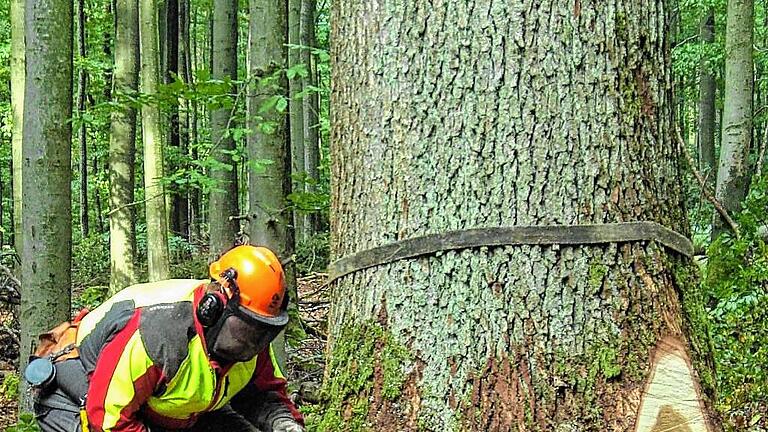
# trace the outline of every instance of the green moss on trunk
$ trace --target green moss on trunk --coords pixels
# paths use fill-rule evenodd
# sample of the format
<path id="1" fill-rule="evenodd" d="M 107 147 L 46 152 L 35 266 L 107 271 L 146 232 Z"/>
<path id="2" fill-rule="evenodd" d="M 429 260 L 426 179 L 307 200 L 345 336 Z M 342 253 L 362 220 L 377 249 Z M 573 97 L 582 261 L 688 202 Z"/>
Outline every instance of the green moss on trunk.
<path id="1" fill-rule="evenodd" d="M 346 326 L 334 343 L 328 367 L 329 375 L 325 381 L 322 393 L 325 403 L 324 407 L 316 413 L 310 414 L 307 419 L 311 430 L 355 432 L 373 430 L 372 417 L 376 415 L 371 409 L 372 405 L 381 406 L 388 401 L 393 401 L 400 397 L 407 378 L 403 366 L 411 361 L 412 357 L 407 348 L 394 340 L 393 335 L 379 324 L 372 321 L 359 324 Z"/>

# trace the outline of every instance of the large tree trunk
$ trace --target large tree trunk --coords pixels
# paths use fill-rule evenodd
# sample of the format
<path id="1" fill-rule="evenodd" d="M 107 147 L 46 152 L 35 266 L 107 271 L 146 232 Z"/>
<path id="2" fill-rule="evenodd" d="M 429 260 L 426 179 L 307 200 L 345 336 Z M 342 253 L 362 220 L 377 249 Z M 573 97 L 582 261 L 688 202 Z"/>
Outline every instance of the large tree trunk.
<path id="1" fill-rule="evenodd" d="M 304 124 L 303 103 L 299 96 L 302 90 L 302 76 L 297 75 L 288 80 L 289 98 L 289 131 L 291 162 L 291 175 L 296 179 L 300 179 L 305 172 L 304 135 Z M 288 9 L 287 30 L 289 47 L 288 52 L 288 67 L 290 71 L 302 62 L 301 50 L 295 47 L 301 44 L 301 0 L 287 0 Z M 307 236 L 306 230 L 307 218 L 303 212 L 293 211 L 293 221 L 296 240 L 301 241 L 305 240 Z M 305 182 L 301 181 L 293 181 L 292 191 L 304 191 Z"/>
<path id="2" fill-rule="evenodd" d="M 433 233 L 473 228 L 530 225 L 577 225 L 651 220 L 687 235 L 680 184 L 679 150 L 672 139 L 672 105 L 667 3 L 660 0 L 559 3 L 533 1 L 445 3 L 355 0 L 334 2 L 332 49 L 332 251 L 335 259 L 377 246 Z M 478 247 L 401 260 L 349 274 L 334 282 L 326 382 L 331 398 L 319 429 L 331 431 L 358 424 L 373 430 L 552 431 L 713 431 L 719 429 L 710 415 L 711 373 L 700 326 L 684 312 L 698 311 L 693 262 L 653 241 L 588 245 Z"/>
<path id="3" fill-rule="evenodd" d="M 302 80 L 302 88 L 306 92 L 302 101 L 303 106 L 304 158 L 305 170 L 310 181 L 307 188 L 308 192 L 317 192 L 315 186 L 319 178 L 319 163 L 320 159 L 319 134 L 319 92 L 307 92 L 307 89 L 318 88 L 316 66 L 310 48 L 315 48 L 315 40 L 316 0 L 301 0 L 301 44 L 304 48 L 301 51 L 302 62 L 306 65 L 308 74 Z M 311 213 L 308 217 L 305 228 L 306 236 L 313 236 L 320 230 L 318 213 Z"/>
<path id="4" fill-rule="evenodd" d="M 23 226 L 22 285 L 20 315 L 21 335 L 20 370 L 24 370 L 38 335 L 70 317 L 71 235 L 72 231 L 71 194 L 71 150 L 72 80 L 73 2 L 65 0 L 27 0 L 25 4 L 26 82 L 24 100 L 23 151 Z M 29 393 L 23 390 L 20 412 L 29 410 Z"/>
<path id="5" fill-rule="evenodd" d="M 79 155 L 79 159 L 78 163 L 79 169 L 80 191 L 79 190 L 80 206 L 79 211 L 81 231 L 83 238 L 89 237 L 89 229 L 88 180 L 88 160 L 86 128 L 85 122 L 81 121 L 78 131 Z M 78 54 L 81 60 L 85 60 L 86 54 L 85 26 L 86 20 L 84 6 L 84 0 L 77 0 L 77 34 Z M 78 113 L 82 116 L 85 111 L 87 72 L 85 67 L 81 66 L 78 73 L 77 106 Z"/>
<path id="6" fill-rule="evenodd" d="M 232 107 L 225 107 L 211 111 L 211 133 L 213 149 L 212 154 L 219 164 L 211 169 L 209 175 L 216 183 L 209 196 L 210 236 L 210 253 L 215 257 L 231 248 L 235 243 L 235 239 L 239 229 L 239 219 L 235 218 L 239 215 L 237 168 L 232 156 L 236 144 L 228 130 L 232 126 Z M 216 0 L 214 5 L 213 48 L 212 52 L 213 62 L 213 78 L 223 81 L 237 79 L 237 10 L 238 0 Z M 230 86 L 230 92 L 235 91 L 235 86 Z M 230 98 L 234 104 L 234 96 Z"/>
<path id="7" fill-rule="evenodd" d="M 11 37 L 10 69 L 11 79 L 10 85 L 11 93 L 12 126 L 13 198 L 14 205 L 13 218 L 13 229 L 14 247 L 18 256 L 22 256 L 23 231 L 22 226 L 22 180 L 21 176 L 22 170 L 22 142 L 25 78 L 24 12 L 25 0 L 10 0 L 10 15 Z"/>
<path id="8" fill-rule="evenodd" d="M 748 187 L 749 171 L 748 156 L 752 138 L 753 118 L 752 100 L 753 94 L 753 41 L 754 5 L 752 0 L 729 0 L 728 4 L 726 44 L 725 89 L 721 145 L 715 195 L 728 212 L 738 212 Z M 713 222 L 712 239 L 716 238 L 725 228 L 721 216 L 716 211 Z"/>
<path id="9" fill-rule="evenodd" d="M 111 274 L 110 283 L 110 293 L 114 293 L 125 287 L 138 282 L 136 270 L 136 240 L 134 196 L 137 113 L 131 104 L 122 104 L 120 109 L 114 111 L 111 118 L 109 155 L 108 156 L 110 184 L 109 206 Z M 117 0 L 115 11 L 116 18 L 114 83 L 114 98 L 119 101 L 138 91 L 139 45 L 138 13 L 138 0 Z"/>
<path id="10" fill-rule="evenodd" d="M 710 185 L 715 183 L 715 107 L 716 81 L 708 58 L 702 58 L 700 66 L 700 85 L 698 119 L 698 137 L 699 169 L 708 181 Z M 708 8 L 706 13 L 702 20 L 700 28 L 700 37 L 702 44 L 711 45 L 714 41 L 714 8 Z"/>
<path id="11" fill-rule="evenodd" d="M 158 106 L 152 104 L 145 104 L 141 106 L 142 134 L 144 149 L 144 177 L 146 209 L 148 272 L 150 281 L 167 279 L 169 275 L 169 254 L 167 232 L 167 224 L 164 187 L 161 181 L 163 176 L 163 147 Z M 148 95 L 156 95 L 159 79 L 158 34 L 157 0 L 139 0 L 139 24 L 141 68 L 140 73 L 140 91 Z"/>
<path id="12" fill-rule="evenodd" d="M 286 39 L 286 9 L 284 3 L 270 0 L 250 0 L 249 42 L 248 51 L 249 63 L 248 67 L 250 87 L 248 91 L 248 128 L 255 132 L 248 136 L 249 178 L 248 187 L 250 210 L 249 233 L 251 244 L 269 246 L 282 260 L 293 254 L 293 233 L 291 227 L 291 213 L 286 210 L 286 198 L 291 189 L 290 147 L 288 141 L 288 127 L 286 114 L 274 108 L 262 110 L 267 100 L 275 96 L 286 96 L 287 83 L 282 72 L 287 60 Z M 282 367 L 285 363 L 284 340 L 281 336 L 274 345 Z M 286 269 L 286 280 L 289 287 L 295 287 L 294 265 L 288 265 Z M 277 76 L 272 86 L 260 84 L 260 79 Z M 259 160 L 268 160 L 272 163 L 256 166 Z"/>

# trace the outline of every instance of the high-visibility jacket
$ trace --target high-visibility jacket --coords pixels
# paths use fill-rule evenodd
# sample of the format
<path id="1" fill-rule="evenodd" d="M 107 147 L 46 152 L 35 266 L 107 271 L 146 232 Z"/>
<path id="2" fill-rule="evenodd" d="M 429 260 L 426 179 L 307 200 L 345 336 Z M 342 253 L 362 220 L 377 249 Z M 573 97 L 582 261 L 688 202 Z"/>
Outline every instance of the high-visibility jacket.
<path id="1" fill-rule="evenodd" d="M 302 424 L 304 420 L 286 395 L 286 381 L 277 364 L 271 346 L 250 361 L 221 365 L 210 359 L 207 353 L 203 329 L 194 312 L 205 291 L 207 280 L 168 280 L 131 286 L 121 291 L 84 317 L 78 330 L 77 341 L 81 360 L 89 377 L 89 386 L 85 409 L 91 431 L 146 431 L 145 421 L 170 429 L 190 428 L 200 414 L 221 408 L 237 393 L 247 387 L 249 391 L 258 391 L 265 406 L 253 408 L 271 410 L 274 417 L 292 417 Z"/>

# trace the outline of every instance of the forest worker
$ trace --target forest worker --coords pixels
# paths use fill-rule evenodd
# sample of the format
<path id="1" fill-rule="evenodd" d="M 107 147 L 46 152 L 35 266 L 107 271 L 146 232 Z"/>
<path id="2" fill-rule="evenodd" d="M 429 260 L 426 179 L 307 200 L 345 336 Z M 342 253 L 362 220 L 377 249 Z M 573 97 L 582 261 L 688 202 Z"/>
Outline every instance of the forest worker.
<path id="1" fill-rule="evenodd" d="M 76 343 L 79 357 L 56 363 L 54 383 L 47 392 L 42 390 L 35 403 L 37 420 L 43 431 L 78 431 L 87 428 L 91 431 L 153 431 L 174 430 L 242 432 L 258 430 L 265 432 L 302 432 L 303 418 L 286 394 L 286 381 L 278 366 L 270 343 L 288 323 L 286 289 L 282 266 L 273 252 L 265 248 L 245 245 L 233 248 L 209 266 L 211 280 L 169 280 L 127 287 L 81 319 L 77 330 Z"/>

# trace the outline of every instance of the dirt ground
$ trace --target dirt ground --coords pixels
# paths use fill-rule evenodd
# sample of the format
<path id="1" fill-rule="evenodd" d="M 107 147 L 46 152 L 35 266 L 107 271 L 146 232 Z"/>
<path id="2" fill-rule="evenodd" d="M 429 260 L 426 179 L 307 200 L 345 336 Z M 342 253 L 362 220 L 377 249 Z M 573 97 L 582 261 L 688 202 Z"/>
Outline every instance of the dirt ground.
<path id="1" fill-rule="evenodd" d="M 322 378 L 324 363 L 324 353 L 327 328 L 328 297 L 327 287 L 323 285 L 326 279 L 326 274 L 316 273 L 298 280 L 299 305 L 299 313 L 302 319 L 302 326 L 307 336 L 295 347 L 289 348 L 288 375 L 291 381 L 290 385 L 291 397 L 299 404 L 303 401 L 313 401 Z M 12 307 L 2 301 L 0 295 L 0 431 L 5 431 L 8 426 L 16 423 L 17 415 L 17 402 L 15 397 L 6 398 L 2 393 L 3 383 L 6 377 L 17 372 L 18 364 L 18 346 L 14 337 L 9 332 L 18 331 L 18 323 Z"/>

